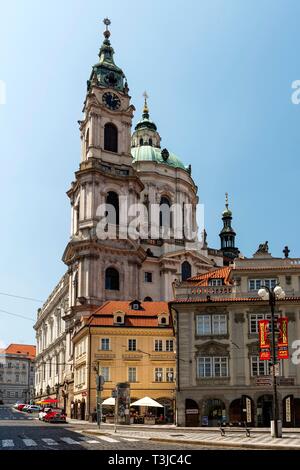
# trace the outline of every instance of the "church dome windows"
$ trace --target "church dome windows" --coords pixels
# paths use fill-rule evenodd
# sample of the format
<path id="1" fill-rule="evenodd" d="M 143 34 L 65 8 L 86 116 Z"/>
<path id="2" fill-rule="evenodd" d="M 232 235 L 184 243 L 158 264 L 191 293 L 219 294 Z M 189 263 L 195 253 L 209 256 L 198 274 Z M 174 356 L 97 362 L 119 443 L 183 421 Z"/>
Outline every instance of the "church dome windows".
<path id="1" fill-rule="evenodd" d="M 104 150 L 107 150 L 116 153 L 118 152 L 118 130 L 116 126 L 114 124 L 110 123 L 106 123 L 104 127 Z"/>
<path id="2" fill-rule="evenodd" d="M 105 289 L 110 290 L 119 290 L 120 288 L 120 284 L 119 273 L 115 268 L 111 267 L 110 267 L 106 269 L 105 274 Z"/>
<path id="3" fill-rule="evenodd" d="M 144 145 L 144 141 L 143 138 L 140 138 L 139 143 L 140 146 Z"/>
<path id="4" fill-rule="evenodd" d="M 149 138 L 149 145 L 152 146 L 153 144 L 152 138 Z"/>

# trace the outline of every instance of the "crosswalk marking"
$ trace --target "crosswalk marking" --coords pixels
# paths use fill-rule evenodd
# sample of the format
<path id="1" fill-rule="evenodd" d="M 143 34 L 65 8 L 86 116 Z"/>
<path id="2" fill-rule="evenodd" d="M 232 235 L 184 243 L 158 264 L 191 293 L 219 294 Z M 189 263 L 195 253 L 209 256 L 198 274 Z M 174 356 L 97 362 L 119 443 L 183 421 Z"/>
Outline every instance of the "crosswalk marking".
<path id="1" fill-rule="evenodd" d="M 14 447 L 14 443 L 13 440 L 9 439 L 5 440 L 2 440 L 2 447 Z"/>
<path id="2" fill-rule="evenodd" d="M 130 438 L 123 438 L 123 440 L 130 442 L 135 442 L 140 441 L 138 439 Z"/>
<path id="3" fill-rule="evenodd" d="M 80 445 L 81 443 L 69 437 L 64 437 L 66 438 L 60 438 L 60 440 L 68 444 L 76 445 Z"/>
<path id="4" fill-rule="evenodd" d="M 90 444 L 99 443 L 99 441 L 97 440 L 86 440 L 85 442 Z"/>
<path id="5" fill-rule="evenodd" d="M 118 441 L 118 440 L 110 438 L 111 437 L 105 436 L 99 436 L 99 439 L 109 442 L 112 442 L 110 443 L 115 442 L 115 443 L 120 441 Z"/>
<path id="6" fill-rule="evenodd" d="M 55 445 L 59 445 L 58 444 L 54 439 L 48 438 L 42 438 L 41 440 L 46 443 L 46 444 L 51 446 Z"/>
<path id="7" fill-rule="evenodd" d="M 22 439 L 25 445 L 29 447 L 33 446 L 37 446 L 37 444 L 34 440 L 30 439 Z"/>

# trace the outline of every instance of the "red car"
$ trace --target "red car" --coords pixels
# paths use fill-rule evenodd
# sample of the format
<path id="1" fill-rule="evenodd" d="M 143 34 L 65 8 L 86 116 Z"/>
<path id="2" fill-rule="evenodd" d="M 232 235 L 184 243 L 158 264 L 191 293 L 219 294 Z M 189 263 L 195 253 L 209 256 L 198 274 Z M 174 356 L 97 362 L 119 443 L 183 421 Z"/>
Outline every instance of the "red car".
<path id="1" fill-rule="evenodd" d="M 53 423 L 58 422 L 62 422 L 66 423 L 66 414 L 60 411 L 49 411 L 43 418 L 44 421 L 46 422 Z"/>
<path id="2" fill-rule="evenodd" d="M 21 411 L 22 411 L 22 410 L 25 406 L 27 404 L 19 404 L 17 407 L 18 410 Z"/>

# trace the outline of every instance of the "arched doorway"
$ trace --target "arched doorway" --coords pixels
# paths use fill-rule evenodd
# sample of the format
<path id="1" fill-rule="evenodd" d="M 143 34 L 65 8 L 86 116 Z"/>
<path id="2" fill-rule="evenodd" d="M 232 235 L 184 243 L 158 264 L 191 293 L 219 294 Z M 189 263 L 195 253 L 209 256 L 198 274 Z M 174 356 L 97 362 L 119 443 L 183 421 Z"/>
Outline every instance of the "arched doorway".
<path id="1" fill-rule="evenodd" d="M 265 395 L 260 396 L 257 400 L 257 426 L 265 427 L 269 427 L 272 419 L 273 413 L 273 399 L 272 395 L 265 394 L 267 395 Z"/>
<path id="2" fill-rule="evenodd" d="M 240 425 L 246 423 L 249 425 L 254 425 L 254 412 L 253 414 L 254 406 L 253 401 L 249 396 L 243 395 L 242 397 L 234 400 L 230 403 L 229 410 L 229 422 L 235 425 Z"/>
<path id="3" fill-rule="evenodd" d="M 186 399 L 185 402 L 185 425 L 188 427 L 194 427 L 199 426 L 199 409 L 198 405 L 194 400 L 190 399 Z"/>
<path id="4" fill-rule="evenodd" d="M 225 405 L 223 401 L 219 399 L 208 399 L 203 402 L 202 411 L 202 423 L 207 422 L 207 426 L 218 426 L 227 420 L 226 413 L 226 409 Z"/>
<path id="5" fill-rule="evenodd" d="M 157 415 L 158 417 L 163 413 L 164 422 L 167 424 L 175 422 L 174 421 L 174 413 L 173 400 L 169 398 L 166 398 L 162 397 L 164 398 L 159 398 L 156 400 L 159 404 L 163 405 L 164 408 L 157 408 Z"/>

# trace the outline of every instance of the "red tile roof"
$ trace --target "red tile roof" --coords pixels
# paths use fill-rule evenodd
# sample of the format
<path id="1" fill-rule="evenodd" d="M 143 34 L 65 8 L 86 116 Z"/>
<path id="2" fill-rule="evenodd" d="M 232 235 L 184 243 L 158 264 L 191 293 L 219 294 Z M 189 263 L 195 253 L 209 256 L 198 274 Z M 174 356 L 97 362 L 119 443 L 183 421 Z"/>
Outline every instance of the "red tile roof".
<path id="1" fill-rule="evenodd" d="M 83 320 L 86 325 L 93 326 L 114 326 L 114 313 L 121 312 L 125 314 L 124 321 L 124 326 L 133 327 L 159 327 L 158 319 L 158 315 L 164 313 L 169 315 L 168 302 L 141 302 L 141 309 L 137 310 L 132 309 L 131 306 L 132 301 L 108 301 L 96 310 L 96 312 L 91 315 L 86 319 Z M 169 316 L 169 326 L 171 326 L 171 320 Z"/>
<path id="2" fill-rule="evenodd" d="M 36 346 L 32 345 L 20 344 L 11 343 L 5 350 L 5 354 L 10 354 L 25 355 L 31 358 L 35 358 L 36 354 Z"/>
<path id="3" fill-rule="evenodd" d="M 215 271 L 210 271 L 206 273 L 197 275 L 188 279 L 189 282 L 193 282 L 195 286 L 208 286 L 211 279 L 223 279 L 223 285 L 230 285 L 232 284 L 229 278 L 232 268 L 230 267 L 224 267 L 213 270 Z"/>
<path id="4" fill-rule="evenodd" d="M 165 313 L 168 312 L 168 302 L 141 302 L 141 310 L 135 310 L 131 308 L 132 301 L 108 301 L 105 303 L 95 311 L 95 314 L 113 314 L 116 312 L 121 311 L 125 313 L 125 314 L 136 315 L 156 316 L 161 313 Z"/>

